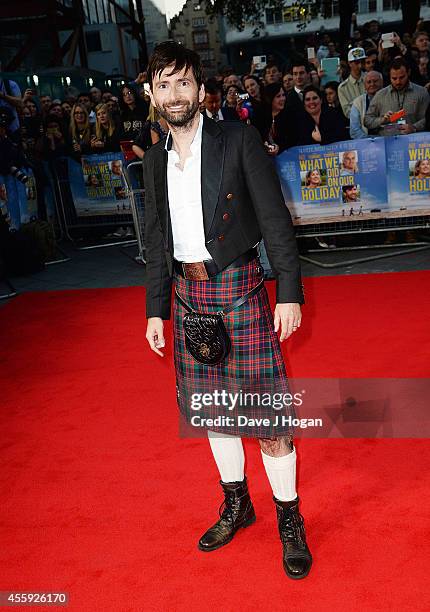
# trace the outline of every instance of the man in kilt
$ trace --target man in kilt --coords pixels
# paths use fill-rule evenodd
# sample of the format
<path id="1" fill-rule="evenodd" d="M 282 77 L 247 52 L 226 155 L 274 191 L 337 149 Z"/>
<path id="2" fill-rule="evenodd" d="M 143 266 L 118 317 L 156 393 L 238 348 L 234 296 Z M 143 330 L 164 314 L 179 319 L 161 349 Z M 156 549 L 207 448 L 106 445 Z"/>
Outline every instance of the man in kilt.
<path id="1" fill-rule="evenodd" d="M 283 568 L 290 578 L 301 579 L 309 573 L 313 560 L 307 544 L 296 488 L 296 453 L 292 439 L 292 429 L 287 418 L 280 424 L 275 416 L 275 396 L 288 393 L 288 382 L 279 344 L 300 327 L 303 298 L 298 252 L 290 214 L 284 202 L 275 168 L 255 128 L 236 121 L 217 122 L 200 114 L 199 107 L 205 96 L 200 59 L 196 53 L 170 40 L 155 47 L 148 69 L 151 101 L 170 128 L 168 136 L 149 150 L 144 156 L 147 339 L 152 350 L 161 357 L 164 344 L 163 320 L 170 319 L 172 284 L 176 292 L 173 307 L 174 354 L 179 408 L 186 421 L 194 426 L 196 418 L 195 398 L 210 394 L 211 399 L 198 414 L 219 470 L 224 497 L 223 508 L 219 520 L 199 539 L 198 548 L 205 552 L 216 550 L 231 541 L 238 529 L 251 525 L 256 519 L 244 472 L 244 454 L 241 437 L 245 435 L 259 439 L 263 462 L 273 493 L 283 551 Z M 224 323 L 231 340 L 231 351 L 218 363 L 208 366 L 195 359 L 185 344 L 183 318 L 189 308 L 204 313 L 216 313 L 241 299 L 243 303 L 224 316 Z M 277 284 L 277 302 L 273 318 L 263 281 L 263 273 L 255 247 L 263 237 Z M 271 397 L 269 405 L 262 406 L 249 401 L 240 404 L 240 415 L 234 416 L 233 404 L 217 401 L 223 390 L 229 398 L 265 394 Z M 278 415 L 293 416 L 292 407 L 284 404 Z"/>

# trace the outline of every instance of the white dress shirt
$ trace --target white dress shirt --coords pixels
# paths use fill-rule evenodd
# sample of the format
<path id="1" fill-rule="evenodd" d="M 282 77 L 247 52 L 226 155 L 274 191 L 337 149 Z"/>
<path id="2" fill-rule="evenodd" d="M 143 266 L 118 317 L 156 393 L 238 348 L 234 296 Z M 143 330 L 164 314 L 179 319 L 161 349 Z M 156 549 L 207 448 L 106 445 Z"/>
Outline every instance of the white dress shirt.
<path id="1" fill-rule="evenodd" d="M 218 110 L 216 119 L 214 119 L 213 114 L 206 109 L 205 108 L 206 115 L 210 118 L 215 120 L 218 121 L 224 120 L 221 109 Z"/>
<path id="2" fill-rule="evenodd" d="M 201 152 L 203 117 L 200 113 L 198 128 L 190 147 L 192 156 L 186 158 L 183 171 L 178 167 L 179 155 L 173 148 L 168 149 L 172 139 L 170 132 L 167 138 L 166 147 L 168 154 L 167 176 L 168 196 L 174 248 L 174 258 L 179 261 L 189 263 L 202 261 L 211 259 L 211 254 L 206 250 L 201 193 Z"/>

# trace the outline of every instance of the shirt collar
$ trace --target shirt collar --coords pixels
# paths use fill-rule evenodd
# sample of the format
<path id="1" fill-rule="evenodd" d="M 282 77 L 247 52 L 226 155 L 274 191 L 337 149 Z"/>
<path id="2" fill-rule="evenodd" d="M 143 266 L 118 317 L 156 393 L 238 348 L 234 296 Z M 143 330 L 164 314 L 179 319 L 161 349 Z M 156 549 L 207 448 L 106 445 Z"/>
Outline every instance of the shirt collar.
<path id="1" fill-rule="evenodd" d="M 358 79 L 354 78 L 350 73 L 350 76 L 349 77 L 352 83 L 355 84 L 360 83 L 364 78 L 364 72 L 362 71 L 359 78 Z"/>
<path id="2" fill-rule="evenodd" d="M 191 152 L 194 153 L 201 145 L 202 138 L 203 118 L 203 114 L 199 112 L 199 122 L 198 127 L 192 142 L 190 146 Z M 166 151 L 171 152 L 173 141 L 170 129 L 166 139 L 165 147 L 164 147 Z"/>
<path id="3" fill-rule="evenodd" d="M 401 91 L 412 91 L 413 89 L 411 81 L 408 81 L 408 83 L 407 87 L 403 90 Z M 392 93 L 396 92 L 399 93 L 401 93 L 391 85 L 390 84 L 391 90 Z"/>

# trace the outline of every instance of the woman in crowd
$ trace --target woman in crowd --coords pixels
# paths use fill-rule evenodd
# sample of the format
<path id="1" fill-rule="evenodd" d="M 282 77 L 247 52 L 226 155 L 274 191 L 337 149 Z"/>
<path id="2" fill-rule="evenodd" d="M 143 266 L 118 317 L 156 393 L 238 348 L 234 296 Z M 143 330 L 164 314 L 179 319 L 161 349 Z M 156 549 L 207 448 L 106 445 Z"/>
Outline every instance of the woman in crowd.
<path id="1" fill-rule="evenodd" d="M 69 134 L 70 140 L 69 147 L 71 156 L 80 158 L 82 154 L 91 154 L 91 129 L 89 121 L 89 116 L 86 107 L 77 103 L 73 106 L 71 114 Z"/>
<path id="2" fill-rule="evenodd" d="M 244 92 L 237 86 L 235 85 L 230 85 L 227 89 L 225 99 L 222 106 L 222 112 L 225 120 L 239 120 L 240 118 L 238 112 L 238 96 Z"/>
<path id="3" fill-rule="evenodd" d="M 294 82 L 290 67 L 289 69 L 284 70 L 284 74 L 282 79 L 283 87 L 286 94 L 294 88 Z"/>
<path id="4" fill-rule="evenodd" d="M 338 91 L 339 83 L 335 81 L 329 81 L 324 87 L 325 98 L 327 106 L 334 109 L 343 115 L 343 112 L 339 100 L 338 95 Z"/>
<path id="5" fill-rule="evenodd" d="M 61 102 L 59 101 L 54 101 L 49 108 L 48 114 L 51 115 L 55 115 L 59 120 L 63 121 L 64 119 L 64 113 Z"/>
<path id="6" fill-rule="evenodd" d="M 61 106 L 63 110 L 63 114 L 65 121 L 69 122 L 71 114 L 72 106 L 69 101 L 63 101 L 61 104 Z"/>
<path id="7" fill-rule="evenodd" d="M 57 157 L 66 156 L 68 151 L 66 139 L 64 132 L 64 125 L 62 119 L 59 118 L 57 114 L 51 114 L 46 117 L 44 124 L 44 134 L 39 139 L 36 145 L 36 149 L 43 159 L 50 160 Z"/>
<path id="8" fill-rule="evenodd" d="M 94 153 L 115 152 L 120 150 L 120 146 L 119 131 L 110 114 L 109 109 L 107 104 L 101 103 L 96 106 L 96 117 L 95 132 L 92 136 L 91 141 L 91 148 Z"/>
<path id="9" fill-rule="evenodd" d="M 147 103 L 139 97 L 137 95 L 134 89 L 127 85 L 121 87 L 119 100 L 121 129 L 121 139 L 131 141 L 135 141 L 139 135 L 144 125 L 147 118 L 149 109 Z"/>
<path id="10" fill-rule="evenodd" d="M 297 120 L 297 145 L 321 144 L 322 145 L 349 139 L 349 135 L 346 126 L 346 121 L 335 109 L 322 106 L 322 94 L 320 90 L 313 85 L 308 85 L 303 92 L 304 113 Z"/>
<path id="11" fill-rule="evenodd" d="M 262 103 L 262 86 L 258 81 L 257 77 L 247 74 L 249 75 L 244 76 L 242 81 L 245 90 L 249 95 L 249 101 L 253 104 L 254 102 L 258 103 Z"/>
<path id="12" fill-rule="evenodd" d="M 276 155 L 289 147 L 294 146 L 295 142 L 295 131 L 293 123 L 285 110 L 286 97 L 285 92 L 281 83 L 274 83 L 266 86 L 264 92 L 264 112 L 262 120 L 260 124 L 256 126 L 259 130 L 263 140 L 270 155 Z"/>
<path id="13" fill-rule="evenodd" d="M 150 122 L 150 135 L 152 144 L 155 144 L 167 136 L 168 132 L 168 126 L 164 118 L 161 117 L 153 105 L 151 103 L 150 110 L 148 115 L 148 119 Z"/>

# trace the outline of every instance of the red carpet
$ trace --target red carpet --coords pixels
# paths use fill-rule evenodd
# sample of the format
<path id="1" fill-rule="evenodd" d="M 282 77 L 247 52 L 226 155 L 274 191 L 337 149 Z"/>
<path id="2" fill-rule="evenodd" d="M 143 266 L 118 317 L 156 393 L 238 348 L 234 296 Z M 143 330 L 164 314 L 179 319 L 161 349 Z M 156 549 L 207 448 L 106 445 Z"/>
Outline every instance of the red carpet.
<path id="1" fill-rule="evenodd" d="M 290 581 L 283 573 L 273 505 L 256 441 L 247 441 L 247 470 L 257 515 L 257 524 L 241 532 L 231 544 L 209 555 L 196 549 L 197 539 L 216 517 L 220 498 L 217 473 L 206 440 L 179 440 L 169 333 L 169 354 L 162 360 L 150 353 L 145 341 L 144 288 L 121 288 L 23 294 L 0 310 L 1 374 L 1 567 L 0 590 L 69 592 L 72 611 L 213 611 L 428 610 L 429 492 L 425 482 L 430 456 L 427 440 L 298 440 L 300 495 L 315 566 L 304 581 Z M 288 344 L 288 369 L 293 376 L 428 377 L 430 348 L 430 271 L 305 279 L 306 304 L 302 329 Z"/>

